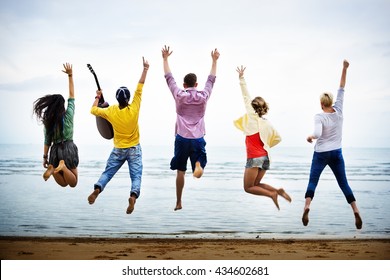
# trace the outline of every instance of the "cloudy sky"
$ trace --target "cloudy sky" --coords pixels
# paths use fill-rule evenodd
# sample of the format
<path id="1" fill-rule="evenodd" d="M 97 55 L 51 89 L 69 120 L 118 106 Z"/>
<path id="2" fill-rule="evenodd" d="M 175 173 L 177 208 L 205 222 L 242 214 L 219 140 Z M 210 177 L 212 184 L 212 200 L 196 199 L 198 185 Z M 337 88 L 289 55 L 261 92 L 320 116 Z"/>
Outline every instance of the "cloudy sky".
<path id="1" fill-rule="evenodd" d="M 333 0 L 321 1 L 299 0 L 294 1 L 268 0 L 191 0 L 129 0 L 91 1 L 55 0 L 0 0 L 0 94 L 2 101 L 0 132 L 0 143 L 43 143 L 43 128 L 32 115 L 32 103 L 45 94 L 59 93 L 68 96 L 67 77 L 61 71 L 63 62 L 72 62 L 76 94 L 76 108 L 74 141 L 80 145 L 94 144 L 112 145 L 111 141 L 101 138 L 97 131 L 94 118 L 89 112 L 95 96 L 96 87 L 92 76 L 85 64 L 90 63 L 97 74 L 107 100 L 112 104 L 116 102 L 114 94 L 118 87 L 127 86 L 134 91 L 142 70 L 142 55 L 150 62 L 150 68 L 144 88 L 140 124 L 142 145 L 173 145 L 175 114 L 174 102 L 163 77 L 161 49 L 165 44 L 171 46 L 173 53 L 170 58 L 171 69 L 180 85 L 185 74 L 192 71 L 198 75 L 199 88 L 203 87 L 211 66 L 211 49 L 218 48 L 221 54 L 218 64 L 217 79 L 206 113 L 207 145 L 244 145 L 244 137 L 231 122 L 245 112 L 235 69 L 238 65 L 246 65 L 246 81 L 253 97 L 259 95 L 265 98 L 270 105 L 269 119 L 283 136 L 282 146 L 308 146 L 304 138 L 313 131 L 313 115 L 320 111 L 318 97 L 324 90 L 336 93 L 340 78 L 343 58 L 351 61 L 347 79 L 344 113 L 344 147 L 390 147 L 389 121 L 390 117 L 390 0 Z"/>

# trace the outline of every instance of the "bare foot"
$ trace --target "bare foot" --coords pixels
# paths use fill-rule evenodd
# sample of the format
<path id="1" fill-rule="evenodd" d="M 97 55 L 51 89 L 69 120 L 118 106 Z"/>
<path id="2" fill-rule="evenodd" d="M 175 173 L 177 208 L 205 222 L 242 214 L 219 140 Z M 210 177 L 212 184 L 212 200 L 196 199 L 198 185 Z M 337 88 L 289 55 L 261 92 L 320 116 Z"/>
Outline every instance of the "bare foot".
<path id="1" fill-rule="evenodd" d="M 304 209 L 304 212 L 302 218 L 302 222 L 304 226 L 307 226 L 309 222 L 309 213 L 310 209 L 309 208 L 305 208 L 307 209 Z"/>
<path id="2" fill-rule="evenodd" d="M 131 214 L 134 210 L 134 206 L 136 202 L 136 198 L 132 196 L 133 197 L 131 197 L 128 199 L 129 203 L 129 205 L 126 211 L 126 214 Z"/>
<path id="3" fill-rule="evenodd" d="M 277 190 L 278 195 L 282 196 L 284 198 L 291 203 L 292 200 L 290 196 L 285 192 L 283 188 L 281 188 Z"/>
<path id="4" fill-rule="evenodd" d="M 182 209 L 182 205 L 181 204 L 177 204 L 175 208 L 174 207 L 174 211 L 177 211 Z"/>
<path id="5" fill-rule="evenodd" d="M 355 217 L 355 224 L 357 229 L 361 229 L 362 227 L 362 225 L 363 223 L 359 213 L 357 212 L 354 213 Z"/>
<path id="6" fill-rule="evenodd" d="M 53 173 L 54 169 L 53 165 L 50 164 L 45 172 L 44 171 L 43 177 L 45 181 L 47 181 Z"/>
<path id="7" fill-rule="evenodd" d="M 195 164 L 195 169 L 193 175 L 196 178 L 200 178 L 203 174 L 203 169 L 200 164 L 201 163 L 197 161 Z"/>
<path id="8" fill-rule="evenodd" d="M 276 192 L 271 196 L 273 197 L 271 197 L 275 205 L 278 209 L 279 211 L 280 209 L 277 198 L 278 198 L 278 193 Z"/>
<path id="9" fill-rule="evenodd" d="M 88 198 L 88 200 L 89 204 L 93 204 L 100 193 L 100 190 L 99 189 L 95 189 L 92 193 Z"/>
<path id="10" fill-rule="evenodd" d="M 58 173 L 58 172 L 62 171 L 63 167 L 64 169 L 65 164 L 64 160 L 60 160 L 58 167 L 54 170 L 54 173 Z"/>

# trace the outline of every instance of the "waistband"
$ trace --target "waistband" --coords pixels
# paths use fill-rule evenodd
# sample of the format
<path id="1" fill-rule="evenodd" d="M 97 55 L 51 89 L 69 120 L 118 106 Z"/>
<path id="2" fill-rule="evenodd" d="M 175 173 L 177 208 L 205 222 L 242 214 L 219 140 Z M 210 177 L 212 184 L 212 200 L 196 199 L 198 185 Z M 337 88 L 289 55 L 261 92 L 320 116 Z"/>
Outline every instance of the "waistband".
<path id="1" fill-rule="evenodd" d="M 183 137 L 178 134 L 176 134 L 176 139 L 187 141 L 196 140 L 204 140 L 204 137 L 196 138 L 187 138 Z"/>

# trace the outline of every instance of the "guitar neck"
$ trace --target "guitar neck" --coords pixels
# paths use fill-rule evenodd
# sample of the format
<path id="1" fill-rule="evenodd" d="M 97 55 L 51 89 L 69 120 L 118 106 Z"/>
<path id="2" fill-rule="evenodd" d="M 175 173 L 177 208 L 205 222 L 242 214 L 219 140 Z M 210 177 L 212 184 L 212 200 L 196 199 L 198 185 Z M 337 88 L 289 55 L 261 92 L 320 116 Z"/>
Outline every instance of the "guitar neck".
<path id="1" fill-rule="evenodd" d="M 94 75 L 95 81 L 97 85 L 98 90 L 100 91 L 101 90 L 99 82 L 95 73 L 92 75 Z"/>

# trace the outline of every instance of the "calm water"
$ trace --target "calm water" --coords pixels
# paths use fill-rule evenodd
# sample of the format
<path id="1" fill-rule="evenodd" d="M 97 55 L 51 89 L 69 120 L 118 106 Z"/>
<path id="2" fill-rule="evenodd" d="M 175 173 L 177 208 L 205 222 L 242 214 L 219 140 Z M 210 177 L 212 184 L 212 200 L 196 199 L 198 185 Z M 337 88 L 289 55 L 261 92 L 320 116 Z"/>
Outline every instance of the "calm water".
<path id="1" fill-rule="evenodd" d="M 293 199 L 291 204 L 280 198 L 279 203 L 282 210 L 277 210 L 270 199 L 246 194 L 241 187 L 245 158 L 243 147 L 208 147 L 208 164 L 203 177 L 199 181 L 187 173 L 183 201 L 183 210 L 174 212 L 175 200 L 175 172 L 168 168 L 174 147 L 143 147 L 144 171 L 141 196 L 138 200 L 133 214 L 125 215 L 130 183 L 126 163 L 93 205 L 88 205 L 87 198 L 105 166 L 106 160 L 111 150 L 111 143 L 101 147 L 80 146 L 79 184 L 76 188 L 62 188 L 51 178 L 46 182 L 42 179 L 43 169 L 41 163 L 42 149 L 41 145 L 0 145 L 0 236 L 82 236 L 111 237 L 139 237 L 252 238 L 369 238 L 373 237 L 390 238 L 390 149 L 344 149 L 348 177 L 363 218 L 363 229 L 359 231 L 355 229 L 352 212 L 328 167 L 324 172 L 311 207 L 309 227 L 302 226 L 301 219 L 313 148 L 275 148 L 272 152 L 272 164 L 263 181 L 277 187 L 284 187 Z"/>

